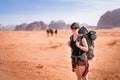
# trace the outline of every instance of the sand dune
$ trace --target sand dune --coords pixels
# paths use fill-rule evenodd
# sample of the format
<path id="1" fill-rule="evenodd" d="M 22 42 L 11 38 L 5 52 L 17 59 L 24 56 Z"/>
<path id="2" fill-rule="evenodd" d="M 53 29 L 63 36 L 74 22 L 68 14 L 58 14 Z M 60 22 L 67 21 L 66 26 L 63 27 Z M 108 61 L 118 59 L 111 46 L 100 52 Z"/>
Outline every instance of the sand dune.
<path id="1" fill-rule="evenodd" d="M 67 47 L 67 42 L 71 33 L 69 30 L 64 30 L 59 32 L 57 36 L 49 37 L 48 38 L 45 31 L 36 32 L 38 31 L 29 31 L 25 32 L 19 31 L 11 32 L 13 31 L 6 31 L 0 32 L 0 80 L 76 80 L 76 74 L 72 72 L 71 67 L 70 51 L 70 47 L 68 45 Z M 91 80 L 120 80 L 120 29 L 111 29 L 107 30 L 96 30 L 97 32 L 98 37 L 95 43 L 95 57 L 94 59 L 90 61 L 90 70 L 88 75 L 90 79 Z"/>

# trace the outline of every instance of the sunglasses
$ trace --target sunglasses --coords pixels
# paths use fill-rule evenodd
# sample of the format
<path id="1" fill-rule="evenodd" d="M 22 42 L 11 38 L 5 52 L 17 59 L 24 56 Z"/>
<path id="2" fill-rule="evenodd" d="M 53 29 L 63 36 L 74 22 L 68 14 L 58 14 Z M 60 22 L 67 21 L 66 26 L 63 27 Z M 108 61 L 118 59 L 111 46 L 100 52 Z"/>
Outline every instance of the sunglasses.
<path id="1" fill-rule="evenodd" d="M 75 29 L 76 31 L 77 27 L 73 27 L 71 28 L 72 30 Z"/>

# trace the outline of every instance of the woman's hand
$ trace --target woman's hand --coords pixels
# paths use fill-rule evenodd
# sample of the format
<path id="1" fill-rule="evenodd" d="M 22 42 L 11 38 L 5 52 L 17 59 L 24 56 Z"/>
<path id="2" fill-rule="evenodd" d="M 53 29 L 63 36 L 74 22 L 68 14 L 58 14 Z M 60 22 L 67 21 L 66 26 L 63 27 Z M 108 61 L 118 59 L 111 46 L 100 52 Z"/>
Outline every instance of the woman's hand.
<path id="1" fill-rule="evenodd" d="M 80 46 L 78 41 L 76 41 L 76 45 L 79 49 Z"/>

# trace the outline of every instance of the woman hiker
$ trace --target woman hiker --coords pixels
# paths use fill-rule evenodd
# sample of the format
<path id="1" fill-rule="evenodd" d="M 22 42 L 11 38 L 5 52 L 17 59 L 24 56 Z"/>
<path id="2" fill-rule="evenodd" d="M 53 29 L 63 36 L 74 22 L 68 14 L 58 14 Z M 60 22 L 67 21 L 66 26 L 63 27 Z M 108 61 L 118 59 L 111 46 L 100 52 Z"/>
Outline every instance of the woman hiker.
<path id="1" fill-rule="evenodd" d="M 74 73 L 75 71 L 78 80 L 88 80 L 87 74 L 88 72 L 88 68 L 89 66 L 88 61 L 86 57 L 86 53 L 84 52 L 88 51 L 88 46 L 86 40 L 82 35 L 81 37 L 79 33 L 78 35 L 79 24 L 75 22 L 71 25 L 72 35 L 72 37 L 71 35 L 69 42 L 68 40 L 68 44 L 71 48 L 71 52 L 72 50 L 71 54 L 72 64 L 72 69 Z M 79 41 L 78 39 L 79 37 Z"/>

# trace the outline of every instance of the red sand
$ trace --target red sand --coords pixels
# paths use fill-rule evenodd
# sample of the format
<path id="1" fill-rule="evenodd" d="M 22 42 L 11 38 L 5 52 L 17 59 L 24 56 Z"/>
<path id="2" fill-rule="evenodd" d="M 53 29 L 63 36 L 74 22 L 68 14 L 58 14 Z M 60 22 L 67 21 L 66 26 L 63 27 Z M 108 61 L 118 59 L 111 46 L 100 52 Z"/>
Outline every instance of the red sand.
<path id="1" fill-rule="evenodd" d="M 41 31 L 39 32 L 35 31 L 21 32 L 23 31 L 14 32 L 10 31 L 6 31 L 0 32 L 0 80 L 76 80 L 76 76 L 75 73 L 73 73 L 71 69 L 70 48 L 71 47 L 67 46 L 67 42 L 71 33 L 69 30 L 63 31 L 59 31 L 59 32 L 56 38 L 55 34 L 53 37 L 47 37 L 47 35 L 45 31 Z M 89 79 L 90 80 L 120 80 L 120 29 L 111 29 L 107 30 L 97 30 L 97 33 L 98 37 L 95 43 L 95 57 L 94 59 L 90 61 L 90 70 L 88 75 Z"/>

